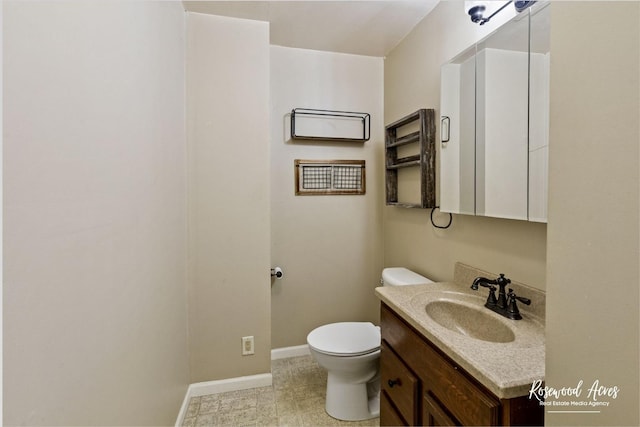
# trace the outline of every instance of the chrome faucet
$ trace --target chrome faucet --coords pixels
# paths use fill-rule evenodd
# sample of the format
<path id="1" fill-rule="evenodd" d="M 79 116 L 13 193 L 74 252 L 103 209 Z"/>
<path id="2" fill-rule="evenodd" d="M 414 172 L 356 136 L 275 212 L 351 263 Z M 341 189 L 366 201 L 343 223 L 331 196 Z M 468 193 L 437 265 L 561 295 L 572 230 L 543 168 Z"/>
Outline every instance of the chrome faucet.
<path id="1" fill-rule="evenodd" d="M 489 294 L 485 306 L 491 310 L 501 315 L 510 319 L 517 320 L 522 319 L 517 306 L 516 301 L 520 301 L 528 306 L 531 303 L 530 299 L 517 296 L 512 289 L 508 289 L 508 294 L 505 290 L 506 286 L 512 282 L 501 273 L 499 277 L 493 280 L 482 277 L 477 277 L 471 285 L 471 289 L 478 290 L 478 286 L 489 288 Z M 495 293 L 497 288 L 494 285 L 500 287 L 497 299 Z"/>

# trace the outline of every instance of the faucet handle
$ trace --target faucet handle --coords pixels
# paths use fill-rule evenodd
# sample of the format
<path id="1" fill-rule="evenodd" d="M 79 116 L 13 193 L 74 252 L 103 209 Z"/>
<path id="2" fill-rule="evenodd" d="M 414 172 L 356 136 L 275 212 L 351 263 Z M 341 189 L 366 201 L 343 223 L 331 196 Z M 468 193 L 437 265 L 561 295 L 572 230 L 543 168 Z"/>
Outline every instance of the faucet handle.
<path id="1" fill-rule="evenodd" d="M 527 305 L 531 304 L 531 300 L 527 298 L 522 297 L 518 297 L 513 291 L 513 289 L 509 289 L 507 296 L 508 300 L 507 315 L 510 319 L 518 320 L 523 318 L 522 317 L 519 312 L 516 302 L 516 300 L 520 301 Z"/>
<path id="2" fill-rule="evenodd" d="M 527 298 L 517 296 L 513 291 L 514 290 L 510 288 L 508 291 L 508 297 L 514 300 L 517 300 L 527 305 L 529 305 L 531 304 L 531 300 Z"/>
<path id="3" fill-rule="evenodd" d="M 497 299 L 495 293 L 495 292 L 497 288 L 495 286 L 491 285 L 487 287 L 489 287 L 489 294 L 485 305 L 488 306 L 493 306 L 497 305 Z"/>

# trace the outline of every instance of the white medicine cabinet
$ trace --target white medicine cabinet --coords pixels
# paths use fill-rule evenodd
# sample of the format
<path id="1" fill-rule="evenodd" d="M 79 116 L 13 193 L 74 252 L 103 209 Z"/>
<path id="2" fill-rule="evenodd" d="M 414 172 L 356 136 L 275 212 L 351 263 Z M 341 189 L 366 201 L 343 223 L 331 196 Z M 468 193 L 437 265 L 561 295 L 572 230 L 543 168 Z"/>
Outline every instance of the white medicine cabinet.
<path id="1" fill-rule="evenodd" d="M 444 212 L 542 222 L 546 222 L 549 102 L 549 8 L 543 5 L 526 10 L 502 26 L 489 36 L 463 52 L 441 67 L 440 210 Z"/>

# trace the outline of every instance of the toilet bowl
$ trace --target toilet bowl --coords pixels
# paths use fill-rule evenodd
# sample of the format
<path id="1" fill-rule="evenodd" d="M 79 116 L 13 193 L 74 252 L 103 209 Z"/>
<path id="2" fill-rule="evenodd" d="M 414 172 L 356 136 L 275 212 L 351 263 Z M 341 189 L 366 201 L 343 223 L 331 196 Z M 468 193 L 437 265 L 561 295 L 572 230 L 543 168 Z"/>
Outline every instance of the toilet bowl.
<path id="1" fill-rule="evenodd" d="M 380 390 L 379 371 L 379 362 L 381 339 L 380 328 L 369 322 L 338 322 L 317 327 L 307 335 L 307 341 L 311 354 L 321 367 L 327 370 L 326 412 L 334 418 L 347 421 L 365 420 L 379 416 L 379 394 Z M 384 268 L 381 281 L 384 286 L 395 286 L 432 283 L 428 279 L 404 268 Z"/>
<path id="2" fill-rule="evenodd" d="M 308 335 L 307 340 L 311 354 L 321 367 L 328 371 L 327 382 L 326 403 L 325 407 L 328 414 L 337 419 L 350 421 L 361 420 L 377 417 L 379 412 L 378 390 L 374 389 L 377 378 L 380 350 L 380 332 L 378 327 L 369 322 L 341 322 L 326 325 L 316 328 Z"/>

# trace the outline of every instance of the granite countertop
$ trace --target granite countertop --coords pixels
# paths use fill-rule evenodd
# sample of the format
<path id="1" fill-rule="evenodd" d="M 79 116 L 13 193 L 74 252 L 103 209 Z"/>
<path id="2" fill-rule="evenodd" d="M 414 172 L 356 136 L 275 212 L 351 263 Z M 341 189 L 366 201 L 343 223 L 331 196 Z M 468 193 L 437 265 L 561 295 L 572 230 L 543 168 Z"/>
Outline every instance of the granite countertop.
<path id="1" fill-rule="evenodd" d="M 532 299 L 531 310 L 527 310 L 528 306 L 519 305 L 523 320 L 509 320 L 483 307 L 489 290 L 484 288 L 477 291 L 470 290 L 470 283 L 464 283 L 472 276 L 494 277 L 494 275 L 457 263 L 454 282 L 443 282 L 430 284 L 395 287 L 376 287 L 376 295 L 406 321 L 499 398 L 510 398 L 528 395 L 532 383 L 537 380 L 544 380 L 545 364 L 544 316 L 544 292 L 516 283 L 512 286 L 517 294 Z M 425 311 L 426 304 L 438 300 L 455 301 L 462 305 L 480 309 L 490 317 L 492 322 L 497 321 L 506 326 L 514 333 L 515 339 L 509 342 L 490 342 L 476 339 L 448 329 L 433 320 Z"/>

